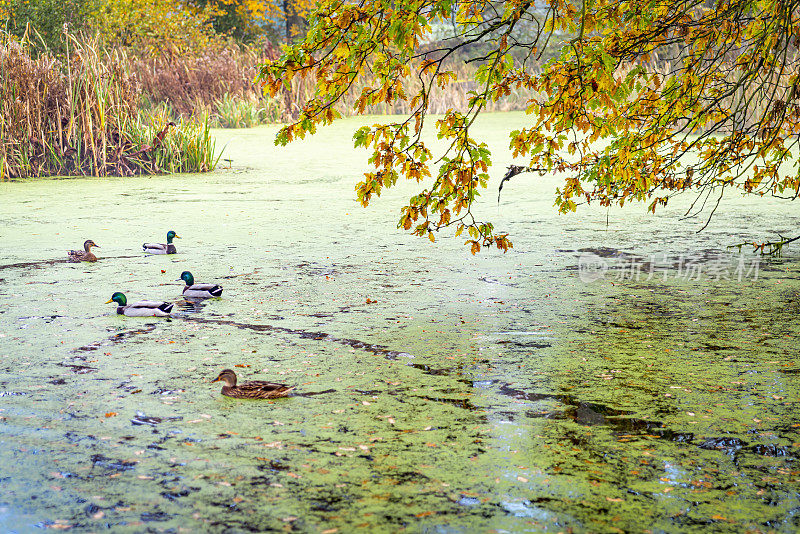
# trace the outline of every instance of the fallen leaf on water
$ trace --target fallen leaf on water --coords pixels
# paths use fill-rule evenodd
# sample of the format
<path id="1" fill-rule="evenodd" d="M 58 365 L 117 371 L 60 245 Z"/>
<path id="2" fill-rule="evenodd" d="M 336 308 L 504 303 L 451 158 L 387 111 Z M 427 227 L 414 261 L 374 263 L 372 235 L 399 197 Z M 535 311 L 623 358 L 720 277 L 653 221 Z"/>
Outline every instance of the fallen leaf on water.
<path id="1" fill-rule="evenodd" d="M 606 497 L 606 500 L 610 502 L 622 502 L 623 500 L 622 498 L 618 498 Z"/>
<path id="2" fill-rule="evenodd" d="M 517 480 L 521 482 L 526 483 L 529 481 L 527 478 L 520 476 L 519 477 L 518 475 Z"/>
<path id="3" fill-rule="evenodd" d="M 108 418 L 113 417 L 119 414 L 116 412 L 107 412 L 106 414 L 105 412 L 105 417 Z"/>
<path id="4" fill-rule="evenodd" d="M 338 532 L 338 528 L 334 528 L 330 529 L 322 531 L 322 534 L 333 534 L 337 532 Z"/>
<path id="5" fill-rule="evenodd" d="M 161 269 L 161 273 L 163 274 L 167 272 L 166 271 L 165 269 Z"/>
<path id="6" fill-rule="evenodd" d="M 235 364 L 235 367 L 240 368 L 248 368 L 252 366 L 248 364 L 247 364 Z"/>

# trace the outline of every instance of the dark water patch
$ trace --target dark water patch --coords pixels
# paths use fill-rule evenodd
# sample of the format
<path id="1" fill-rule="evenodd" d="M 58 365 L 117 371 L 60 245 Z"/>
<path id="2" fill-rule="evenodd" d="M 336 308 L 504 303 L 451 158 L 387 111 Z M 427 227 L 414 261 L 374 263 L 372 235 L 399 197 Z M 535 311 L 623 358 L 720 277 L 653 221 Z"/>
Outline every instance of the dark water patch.
<path id="1" fill-rule="evenodd" d="M 727 437 L 713 437 L 711 438 L 707 438 L 697 445 L 699 448 L 709 450 L 720 450 L 725 452 L 731 454 L 741 449 L 747 445 L 747 443 L 737 438 Z"/>
<path id="2" fill-rule="evenodd" d="M 22 268 L 20 269 L 31 268 L 38 268 L 55 265 L 63 263 L 75 263 L 66 258 L 61 259 L 42 260 L 30 262 L 23 262 L 10 264 L 0 265 L 0 270 Z M 142 256 L 105 256 L 98 258 L 98 261 L 117 259 L 128 259 L 139 258 Z M 53 282 L 38 282 L 43 283 L 56 284 L 58 281 Z"/>
<path id="3" fill-rule="evenodd" d="M 176 302 L 176 304 L 179 310 L 185 313 L 200 313 L 205 305 L 204 301 L 208 299 L 192 299 L 184 297 L 183 300 Z"/>
<path id="4" fill-rule="evenodd" d="M 14 396 L 18 396 L 25 395 L 28 393 L 22 392 L 9 391 L 5 390 L 6 391 L 0 391 L 0 397 Z"/>
<path id="5" fill-rule="evenodd" d="M 338 390 L 332 389 L 328 389 L 324 390 L 311 392 L 300 392 L 296 393 L 292 392 L 291 396 L 306 397 L 312 397 L 318 395 L 328 394 L 330 393 L 334 393 Z"/>
<path id="6" fill-rule="evenodd" d="M 166 521 L 170 520 L 173 516 L 165 512 L 158 510 L 154 511 L 148 512 L 143 512 L 140 516 L 141 521 L 145 522 L 162 521 Z"/>
<path id="7" fill-rule="evenodd" d="M 55 319 L 60 318 L 65 316 L 57 315 L 48 315 L 46 316 L 30 316 L 20 317 L 17 319 L 18 321 L 34 319 L 42 319 L 44 323 L 52 323 Z"/>
<path id="8" fill-rule="evenodd" d="M 502 344 L 516 347 L 526 349 L 541 349 L 551 347 L 552 345 L 548 343 L 526 342 L 522 342 L 510 340 L 502 340 L 497 342 L 498 344 Z"/>
<path id="9" fill-rule="evenodd" d="M 0 265 L 0 270 L 20 268 L 40 268 L 44 266 L 53 265 L 61 263 L 67 263 L 70 261 L 65 258 L 64 259 L 50 260 L 45 260 L 30 262 L 24 262 L 16 263 L 12 264 Z M 58 283 L 56 282 L 49 282 L 52 283 Z"/>
<path id="10" fill-rule="evenodd" d="M 336 343 L 360 350 L 365 350 L 392 360 L 402 357 L 413 358 L 414 356 L 406 352 L 392 350 L 384 346 L 358 340 L 345 338 L 339 338 L 326 333 L 295 329 L 264 324 L 242 323 L 234 321 L 221 319 L 213 319 L 197 317 L 182 316 L 177 318 L 190 322 L 194 322 L 206 324 L 212 324 L 227 325 L 262 333 L 280 333 L 298 336 L 302 339 L 311 339 Z"/>
<path id="11" fill-rule="evenodd" d="M 483 411 L 483 408 L 479 408 L 475 406 L 467 399 L 456 399 L 444 397 L 439 397 L 420 395 L 408 396 L 427 400 L 433 402 L 437 402 L 446 404 L 471 411 Z"/>
<path id="12" fill-rule="evenodd" d="M 56 378 L 48 382 L 49 383 L 55 385 L 62 385 L 66 384 L 66 380 L 63 378 Z"/>
<path id="13" fill-rule="evenodd" d="M 164 418 L 155 416 L 146 416 L 142 411 L 137 411 L 135 416 L 131 420 L 132 425 L 144 425 L 155 426 L 165 421 L 178 421 L 183 419 L 183 416 L 178 416 L 168 417 Z"/>
<path id="14" fill-rule="evenodd" d="M 175 395 L 180 394 L 186 392 L 183 389 L 173 390 L 158 387 L 153 392 L 152 390 L 151 394 L 156 395 Z"/>
<path id="15" fill-rule="evenodd" d="M 554 400 L 561 401 L 561 396 L 552 394 L 527 392 L 513 388 L 508 384 L 502 384 L 500 388 L 497 391 L 499 394 L 521 400 L 527 400 L 533 402 L 538 402 L 544 400 Z"/>
<path id="16" fill-rule="evenodd" d="M 69 368 L 73 373 L 78 374 L 85 374 L 98 371 L 98 369 L 94 367 L 84 365 L 67 363 L 63 362 L 58 364 L 58 365 Z"/>
<path id="17" fill-rule="evenodd" d="M 787 448 L 774 445 L 775 444 L 757 444 L 749 449 L 754 453 L 762 456 L 773 457 L 795 457 L 788 450 Z"/>
<path id="18" fill-rule="evenodd" d="M 634 412 L 616 409 L 606 405 L 582 401 L 571 396 L 558 394 L 529 392 L 513 388 L 507 384 L 503 384 L 496 392 L 515 399 L 533 402 L 554 401 L 567 406 L 562 410 L 554 410 L 538 412 L 529 412 L 533 418 L 561 419 L 568 418 L 583 426 L 595 426 L 602 425 L 612 428 L 616 432 L 625 434 L 632 433 L 637 434 L 641 433 L 656 434 L 664 429 L 663 423 L 630 416 Z"/>
<path id="19" fill-rule="evenodd" d="M 94 351 L 99 349 L 103 346 L 110 344 L 108 343 L 115 344 L 120 343 L 131 337 L 149 333 L 155 330 L 158 325 L 155 323 L 148 323 L 141 327 L 130 330 L 115 333 L 104 340 L 91 343 L 73 350 L 72 352 L 87 351 Z"/>
<path id="20" fill-rule="evenodd" d="M 100 454 L 94 454 L 91 458 L 92 466 L 98 466 L 117 471 L 126 471 L 134 469 L 138 462 L 134 461 L 113 459 Z"/>

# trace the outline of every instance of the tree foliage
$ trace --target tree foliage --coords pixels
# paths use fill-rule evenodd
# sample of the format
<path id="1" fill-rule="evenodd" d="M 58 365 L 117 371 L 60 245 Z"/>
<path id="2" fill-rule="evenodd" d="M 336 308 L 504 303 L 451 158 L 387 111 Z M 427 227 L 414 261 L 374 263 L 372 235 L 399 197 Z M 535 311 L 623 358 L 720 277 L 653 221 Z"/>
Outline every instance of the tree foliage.
<path id="1" fill-rule="evenodd" d="M 228 34 L 242 42 L 250 42 L 265 36 L 275 40 L 282 35 L 292 38 L 299 33 L 304 19 L 307 15 L 312 4 L 311 0 L 186 0 L 192 5 L 207 8 L 212 8 L 216 14 L 213 19 L 214 29 L 219 33 Z"/>
<path id="2" fill-rule="evenodd" d="M 212 28 L 213 17 L 217 14 L 210 6 L 201 8 L 170 0 L 103 0 L 93 22 L 107 46 L 133 49 L 146 54 L 181 56 L 189 54 L 196 55 L 216 45 L 217 37 Z"/>
<path id="3" fill-rule="evenodd" d="M 0 23 L 3 29 L 11 34 L 21 38 L 27 34 L 29 42 L 37 47 L 39 52 L 47 50 L 59 54 L 63 53 L 67 45 L 65 31 L 76 32 L 87 28 L 98 6 L 98 0 L 0 0 Z"/>
<path id="4" fill-rule="evenodd" d="M 797 198 L 800 187 L 796 160 L 800 117 L 799 47 L 800 43 L 800 2 L 787 0 L 552 0 L 546 3 L 518 0 L 504 2 L 437 0 L 362 0 L 358 2 L 322 0 L 310 17 L 306 39 L 286 49 L 281 58 L 262 66 L 260 80 L 274 94 L 297 77 L 315 76 L 316 90 L 297 121 L 282 128 L 275 142 L 284 144 L 338 118 L 334 106 L 357 80 L 367 77 L 372 81 L 357 97 L 356 110 L 362 113 L 372 105 L 401 99 L 410 101 L 413 111 L 397 120 L 360 129 L 355 133 L 355 145 L 371 149 L 374 168 L 356 188 L 363 205 L 402 177 L 419 181 L 424 188 L 403 207 L 398 226 L 428 238 L 443 227 L 454 226 L 456 236 L 467 230 L 472 253 L 489 244 L 505 250 L 511 245 L 506 234 L 496 232 L 491 223 L 473 219 L 472 208 L 480 189 L 488 185 L 491 156 L 487 147 L 473 132 L 475 119 L 489 102 L 505 99 L 517 88 L 533 93 L 528 105 L 529 127 L 510 132 L 510 148 L 529 170 L 543 173 L 560 172 L 565 177 L 554 198 L 560 212 L 574 211 L 579 204 L 621 205 L 633 201 L 646 201 L 653 212 L 676 193 L 690 191 L 698 195 L 692 210 L 712 212 L 725 190 L 736 189 L 749 194 Z M 452 68 L 453 59 L 470 62 L 480 88 L 471 94 L 468 109 L 452 109 L 434 122 L 438 137 L 449 143 L 446 153 L 434 155 L 420 137 L 430 96 L 459 82 Z M 434 45 L 421 46 L 443 24 L 453 30 Z M 543 54 L 555 43 L 560 50 L 558 56 L 543 62 Z"/>

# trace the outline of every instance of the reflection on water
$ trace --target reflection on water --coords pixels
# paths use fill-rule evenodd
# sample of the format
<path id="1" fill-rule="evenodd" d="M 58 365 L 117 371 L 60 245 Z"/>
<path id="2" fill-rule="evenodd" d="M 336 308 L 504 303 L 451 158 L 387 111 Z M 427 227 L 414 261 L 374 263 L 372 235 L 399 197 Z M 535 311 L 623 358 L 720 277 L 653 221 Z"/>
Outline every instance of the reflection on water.
<path id="1" fill-rule="evenodd" d="M 624 211 L 587 209 L 574 216 L 557 216 L 551 206 L 555 181 L 519 176 L 498 208 L 491 199 L 479 208 L 513 235 L 514 250 L 471 257 L 458 240 L 442 237 L 433 244 L 394 231 L 397 208 L 414 190 L 405 183 L 365 211 L 354 202 L 353 184 L 366 169 L 363 154 L 348 148 L 352 121 L 281 152 L 272 148 L 273 128 L 218 133 L 234 166 L 208 175 L 0 184 L 0 399 L 0 530 L 24 532 L 40 528 L 129 531 L 399 531 L 461 532 L 796 531 L 800 528 L 798 333 L 800 261 L 796 252 L 758 266 L 758 276 L 721 276 L 720 261 L 728 244 L 800 230 L 800 218 L 784 204 L 733 198 L 700 235 L 692 221 L 678 221 L 679 204 L 652 218 L 636 207 Z M 296 384 L 296 396 L 266 402 L 226 399 L 211 381 L 222 368 L 234 368 L 240 377 Z M 132 298 L 176 301 L 173 318 L 126 318 L 102 303 L 116 290 Z M 184 301 L 176 277 L 183 269 L 225 285 L 223 299 Z M 176 256 L 136 255 L 143 239 L 173 227 L 184 239 Z M 485 119 L 499 169 L 509 162 L 503 130 L 520 115 L 494 115 Z M 104 244 L 98 263 L 64 264 L 64 249 L 89 238 Z M 582 271 L 587 254 L 597 268 Z"/>

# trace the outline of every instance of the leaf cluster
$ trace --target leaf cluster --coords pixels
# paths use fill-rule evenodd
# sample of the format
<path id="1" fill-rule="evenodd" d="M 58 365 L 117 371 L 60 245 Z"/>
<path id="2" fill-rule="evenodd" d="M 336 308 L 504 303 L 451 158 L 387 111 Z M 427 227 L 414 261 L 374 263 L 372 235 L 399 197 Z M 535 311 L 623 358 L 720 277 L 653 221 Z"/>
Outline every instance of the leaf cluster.
<path id="1" fill-rule="evenodd" d="M 698 195 L 688 214 L 700 213 L 709 204 L 712 215 L 725 190 L 734 189 L 750 194 L 796 198 L 800 189 L 796 158 L 800 118 L 800 55 L 800 9 L 797 1 L 777 0 L 688 1 L 646 0 L 554 0 L 546 4 L 517 0 L 508 2 L 433 0 L 347 2 L 323 0 L 309 18 L 309 31 L 303 41 L 285 49 L 281 57 L 262 66 L 259 79 L 272 95 L 289 86 L 294 78 L 316 76 L 315 94 L 305 104 L 297 121 L 283 128 L 275 141 L 282 145 L 338 118 L 333 107 L 357 80 L 369 80 L 354 105 L 358 113 L 379 102 L 409 101 L 412 111 L 400 120 L 358 130 L 354 143 L 371 151 L 370 161 L 375 168 L 355 188 L 363 205 L 401 178 L 418 180 L 425 187 L 402 208 L 398 226 L 432 240 L 435 231 L 453 225 L 458 236 L 467 229 L 472 253 L 492 244 L 505 251 L 511 246 L 506 235 L 472 217 L 472 209 L 481 189 L 488 184 L 491 160 L 488 148 L 471 133 L 475 119 L 488 106 L 523 88 L 534 95 L 528 102 L 529 127 L 510 132 L 511 151 L 539 173 L 563 173 L 564 182 L 556 192 L 555 204 L 562 213 L 576 210 L 579 204 L 596 202 L 605 207 L 646 200 L 653 212 L 677 193 L 691 191 Z M 473 64 L 478 89 L 470 93 L 467 109 L 451 109 L 435 122 L 436 133 L 448 146 L 435 157 L 420 138 L 431 93 L 460 82 L 447 61 L 455 56 Z M 453 34 L 432 44 L 427 37 L 449 23 Z M 560 54 L 548 60 L 543 54 L 557 44 Z"/>

